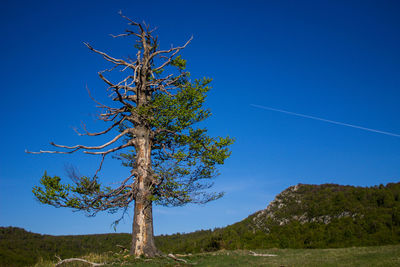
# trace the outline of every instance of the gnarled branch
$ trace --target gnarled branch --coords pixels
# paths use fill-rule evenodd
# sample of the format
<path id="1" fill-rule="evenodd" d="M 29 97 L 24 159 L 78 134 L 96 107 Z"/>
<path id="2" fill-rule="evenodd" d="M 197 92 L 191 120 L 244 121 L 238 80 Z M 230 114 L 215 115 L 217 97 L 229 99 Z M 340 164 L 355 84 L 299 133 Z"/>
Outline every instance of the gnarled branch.
<path id="1" fill-rule="evenodd" d="M 79 145 L 71 146 L 59 145 L 52 142 L 50 144 L 56 147 L 70 149 L 83 149 L 94 150 L 101 149 L 110 145 L 114 143 L 118 140 L 123 136 L 132 131 L 129 129 L 127 129 L 125 130 L 108 142 L 102 145 L 98 146 L 89 146 Z"/>
<path id="2" fill-rule="evenodd" d="M 118 147 L 110 149 L 111 150 L 103 151 L 94 152 L 90 151 L 82 151 L 87 154 L 100 155 L 108 154 L 116 151 L 127 147 L 133 145 L 133 143 L 134 142 L 130 141 L 129 142 Z"/>
<path id="3" fill-rule="evenodd" d="M 124 116 L 122 119 L 116 122 L 104 131 L 95 133 L 91 133 L 86 129 L 86 125 L 82 123 L 82 127 L 85 131 L 85 133 L 83 134 L 78 132 L 76 128 L 74 128 L 74 131 L 80 136 L 88 135 L 89 136 L 96 136 L 104 134 L 108 132 L 114 128 L 115 126 L 120 125 L 121 125 L 123 121 L 128 117 Z"/>
<path id="4" fill-rule="evenodd" d="M 158 55 L 163 54 L 167 54 L 173 52 L 175 52 L 169 57 L 172 57 L 181 50 L 183 49 L 192 41 L 193 37 L 192 35 L 191 37 L 183 46 L 177 47 L 173 47 L 168 50 L 159 50 L 155 52 L 154 52 L 150 55 L 150 59 L 151 59 Z M 155 70 L 159 69 L 157 68 L 153 69 Z"/>
<path id="5" fill-rule="evenodd" d="M 85 46 L 86 46 L 92 51 L 103 56 L 104 59 L 112 63 L 117 64 L 121 64 L 130 67 L 134 69 L 134 63 L 132 64 L 129 63 L 124 60 L 115 58 L 110 56 L 104 52 L 102 52 L 93 48 L 89 43 L 84 42 Z"/>

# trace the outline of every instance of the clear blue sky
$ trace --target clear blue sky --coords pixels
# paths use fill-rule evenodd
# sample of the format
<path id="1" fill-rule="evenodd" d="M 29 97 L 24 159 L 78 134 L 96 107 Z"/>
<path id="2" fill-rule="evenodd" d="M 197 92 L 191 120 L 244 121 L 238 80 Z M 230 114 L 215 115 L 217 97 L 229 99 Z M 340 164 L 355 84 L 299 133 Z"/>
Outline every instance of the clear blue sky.
<path id="1" fill-rule="evenodd" d="M 92 174 L 100 160 L 90 155 L 28 155 L 23 150 L 50 149 L 49 141 L 70 145 L 81 143 L 96 145 L 109 138 L 87 138 L 77 136 L 71 128 L 85 121 L 91 130 L 101 130 L 106 126 L 93 118 L 98 111 L 85 90 L 86 84 L 99 100 L 106 100 L 105 85 L 97 78 L 97 72 L 109 66 L 102 59 L 88 50 L 82 42 L 87 41 L 95 47 L 116 56 L 135 55 L 134 50 L 128 40 L 115 40 L 108 35 L 123 32 L 127 24 L 116 14 L 120 9 L 131 18 L 157 26 L 162 48 L 183 44 L 192 34 L 195 38 L 183 54 L 193 77 L 211 76 L 214 80 L 207 104 L 214 114 L 206 123 L 212 135 L 229 135 L 236 138 L 231 157 L 221 169 L 214 189 L 227 192 L 225 197 L 208 205 L 174 208 L 154 207 L 155 234 L 191 231 L 223 226 L 236 222 L 265 207 L 275 195 L 287 187 L 299 183 L 334 183 L 366 186 L 400 181 L 400 138 L 256 108 L 250 104 L 262 105 L 399 134 L 400 130 L 400 1 L 133 1 L 3 1 L 0 19 L 1 85 L 0 225 L 22 227 L 33 232 L 52 234 L 82 234 L 112 232 L 110 225 L 117 217 L 106 213 L 94 218 L 86 218 L 84 214 L 42 205 L 34 200 L 31 190 L 46 170 L 51 175 L 59 175 L 65 178 L 65 164 L 76 165 L 82 174 Z M 110 158 L 106 161 L 101 176 L 107 180 L 124 178 L 129 171 Z M 118 232 L 131 232 L 131 213 L 118 228 Z"/>

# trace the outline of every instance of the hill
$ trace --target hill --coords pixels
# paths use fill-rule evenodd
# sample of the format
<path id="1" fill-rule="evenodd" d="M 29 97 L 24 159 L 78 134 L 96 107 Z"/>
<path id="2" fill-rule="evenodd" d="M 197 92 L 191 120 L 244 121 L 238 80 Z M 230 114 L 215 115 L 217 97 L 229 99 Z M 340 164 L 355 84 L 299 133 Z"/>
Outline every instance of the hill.
<path id="1" fill-rule="evenodd" d="M 289 248 L 331 248 L 355 246 L 370 246 L 400 243 L 400 183 L 389 183 L 391 184 L 368 187 L 343 186 L 334 184 L 310 185 L 301 184 L 290 187 L 278 194 L 266 209 L 257 212 L 242 221 L 229 226 L 211 231 L 200 231 L 183 235 L 178 234 L 161 237 L 158 241 L 160 249 L 183 252 L 190 252 L 209 251 L 221 249 Z"/>
<path id="2" fill-rule="evenodd" d="M 156 244 L 163 252 L 185 253 L 206 252 L 227 249 L 308 248 L 331 248 L 355 246 L 367 246 L 393 244 L 400 244 L 400 183 L 391 183 L 384 186 L 364 187 L 344 186 L 332 184 L 314 185 L 307 185 L 301 184 L 290 187 L 277 195 L 267 208 L 251 215 L 242 221 L 226 227 L 212 230 L 204 230 L 186 234 L 163 235 L 156 237 Z M 19 266 L 33 264 L 40 258 L 47 259 L 54 259 L 55 253 L 62 258 L 78 256 L 90 253 L 103 253 L 109 251 L 120 251 L 119 245 L 129 248 L 130 234 L 114 234 L 63 236 L 42 235 L 28 232 L 20 228 L 10 227 L 0 227 L 0 266 Z"/>

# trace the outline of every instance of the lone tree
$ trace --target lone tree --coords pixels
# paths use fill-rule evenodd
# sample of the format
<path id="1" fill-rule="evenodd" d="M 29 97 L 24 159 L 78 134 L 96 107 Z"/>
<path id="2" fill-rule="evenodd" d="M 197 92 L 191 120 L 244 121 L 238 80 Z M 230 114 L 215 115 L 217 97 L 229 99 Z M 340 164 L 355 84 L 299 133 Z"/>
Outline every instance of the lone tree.
<path id="1" fill-rule="evenodd" d="M 207 135 L 207 129 L 195 126 L 212 114 L 203 107 L 211 80 L 206 78 L 191 81 L 185 67 L 187 62 L 177 54 L 188 45 L 192 38 L 180 47 L 173 47 L 167 50 L 160 50 L 158 39 L 147 25 L 138 23 L 120 14 L 127 21 L 131 28 L 120 34 L 112 37 L 132 37 L 137 41 L 134 46 L 137 50 L 136 57 L 123 59 L 113 57 L 84 43 L 89 49 L 111 63 L 111 67 L 98 73 L 99 77 L 107 84 L 111 99 L 115 103 L 113 107 L 100 103 L 94 99 L 102 111 L 98 117 L 111 125 L 106 130 L 95 133 L 89 132 L 83 124 L 84 133 L 76 132 L 80 135 L 97 136 L 115 132 L 114 137 L 108 142 L 98 146 L 73 145 L 69 146 L 51 143 L 51 145 L 62 150 L 31 152 L 27 153 L 50 153 L 69 154 L 79 151 L 88 154 L 101 156 L 101 163 L 93 177 L 80 176 L 72 172 L 72 184 L 63 184 L 58 176 L 50 177 L 46 172 L 40 181 L 40 185 L 33 188 L 34 195 L 42 203 L 58 207 L 66 207 L 84 211 L 93 216 L 100 211 L 108 211 L 112 213 L 122 209 L 124 213 L 134 201 L 134 214 L 132 236 L 131 255 L 152 257 L 160 254 L 154 243 L 152 208 L 153 203 L 166 206 L 179 206 L 188 203 L 204 203 L 220 198 L 223 193 L 210 193 L 206 190 L 212 186 L 210 179 L 217 175 L 216 164 L 223 164 L 230 154 L 228 147 L 233 143 L 233 139 L 220 137 L 214 138 Z M 111 154 L 121 160 L 123 165 L 131 169 L 129 177 L 121 180 L 119 185 L 114 187 L 101 185 L 98 175 L 106 156 Z M 127 74 L 121 81 L 112 81 L 106 73 L 119 70 Z"/>

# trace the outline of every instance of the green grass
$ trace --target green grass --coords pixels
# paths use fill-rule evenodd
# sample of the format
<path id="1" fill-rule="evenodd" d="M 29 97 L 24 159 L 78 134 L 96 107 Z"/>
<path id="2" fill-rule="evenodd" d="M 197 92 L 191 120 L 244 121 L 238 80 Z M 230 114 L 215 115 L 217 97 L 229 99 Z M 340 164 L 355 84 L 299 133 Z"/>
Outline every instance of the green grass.
<path id="1" fill-rule="evenodd" d="M 135 258 L 124 253 L 120 253 L 92 254 L 82 257 L 90 261 L 101 263 L 108 263 L 104 266 L 213 266 L 286 266 L 342 266 L 400 266 L 400 245 L 391 245 L 387 246 L 367 247 L 359 247 L 332 249 L 278 249 L 254 250 L 254 252 L 261 254 L 271 254 L 278 255 L 273 257 L 253 256 L 248 250 L 221 251 L 188 255 L 178 257 L 187 261 L 187 263 L 178 262 L 170 258 L 157 258 L 153 259 Z M 54 262 L 42 261 L 34 266 L 37 267 L 54 266 Z M 75 264 L 63 265 L 64 266 L 88 266 L 88 264 Z"/>

